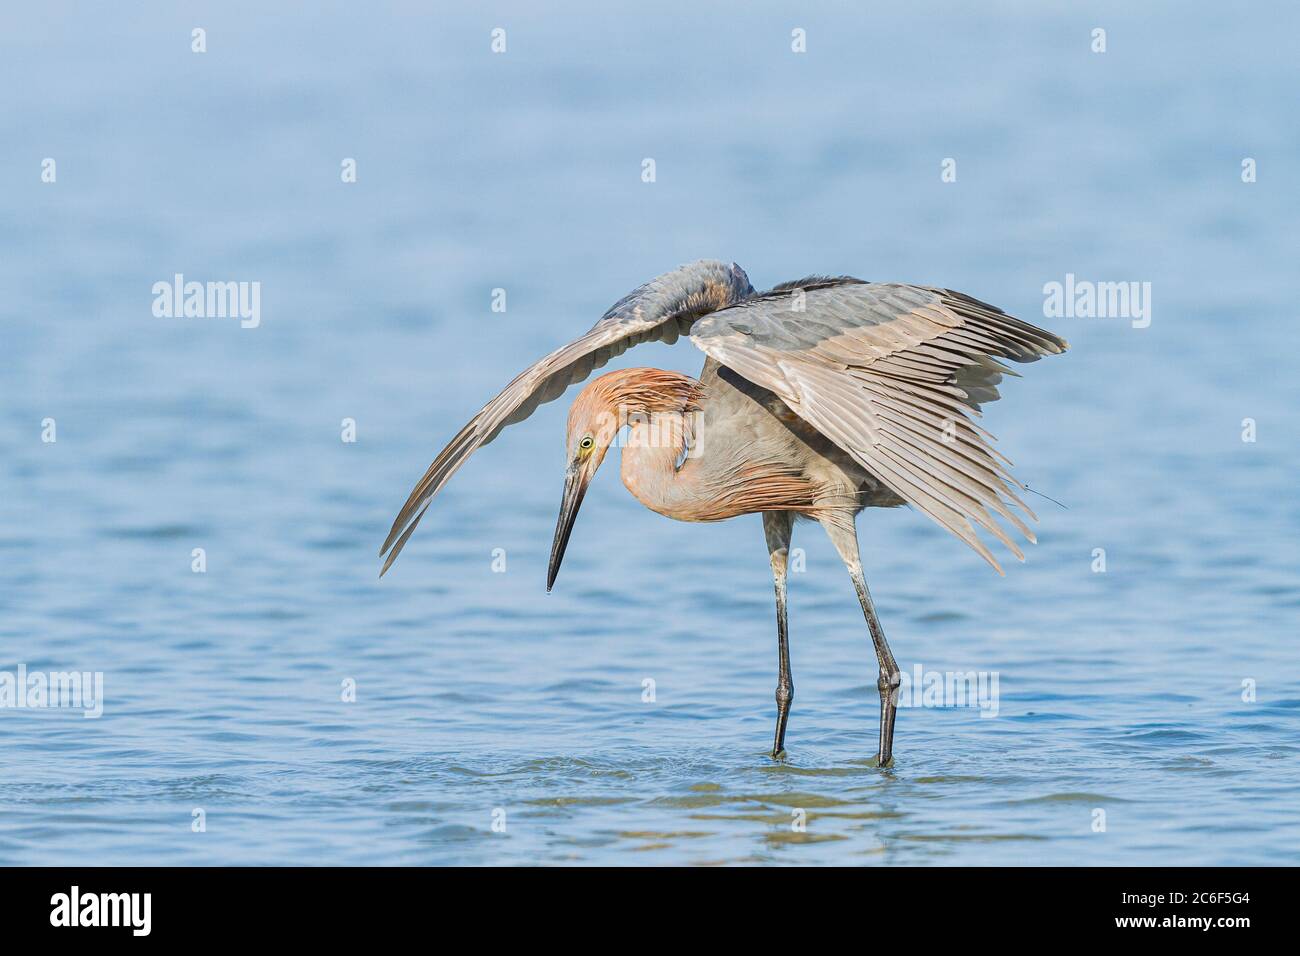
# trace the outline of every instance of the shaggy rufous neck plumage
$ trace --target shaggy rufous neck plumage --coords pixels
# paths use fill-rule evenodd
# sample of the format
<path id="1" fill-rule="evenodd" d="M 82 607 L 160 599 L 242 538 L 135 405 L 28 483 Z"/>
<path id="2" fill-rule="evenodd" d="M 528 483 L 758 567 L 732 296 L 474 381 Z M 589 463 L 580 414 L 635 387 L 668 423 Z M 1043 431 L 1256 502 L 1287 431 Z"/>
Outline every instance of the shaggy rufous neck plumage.
<path id="1" fill-rule="evenodd" d="M 634 417 L 665 413 L 683 414 L 695 410 L 702 386 L 697 380 L 682 374 L 652 368 L 635 368 L 607 373 L 589 383 L 576 398 L 569 414 L 569 428 L 571 432 L 583 422 L 589 422 L 615 415 L 620 427 Z"/>
<path id="2" fill-rule="evenodd" d="M 697 429 L 703 427 L 698 413 L 705 386 L 687 375 L 655 369 L 631 369 L 607 374 L 591 382 L 576 398 L 569 417 L 569 446 L 574 449 L 586 434 L 595 440 L 593 472 L 623 427 L 629 428 L 622 451 L 621 478 L 628 490 L 646 507 L 665 516 L 687 521 L 711 521 L 769 509 L 811 511 L 815 496 L 806 479 L 789 469 L 758 461 L 706 463 L 697 453 L 703 448 Z"/>
<path id="3" fill-rule="evenodd" d="M 702 385 L 690 376 L 658 369 L 640 368 L 611 372 L 592 381 L 579 395 L 571 408 L 568 425 L 570 445 L 584 434 L 591 434 L 596 441 L 597 466 L 624 426 L 629 429 L 622 449 L 621 478 L 628 490 L 646 506 L 664 515 L 679 516 L 682 489 L 676 481 L 677 467 L 686 452 L 690 438 L 688 416 L 697 411 Z"/>

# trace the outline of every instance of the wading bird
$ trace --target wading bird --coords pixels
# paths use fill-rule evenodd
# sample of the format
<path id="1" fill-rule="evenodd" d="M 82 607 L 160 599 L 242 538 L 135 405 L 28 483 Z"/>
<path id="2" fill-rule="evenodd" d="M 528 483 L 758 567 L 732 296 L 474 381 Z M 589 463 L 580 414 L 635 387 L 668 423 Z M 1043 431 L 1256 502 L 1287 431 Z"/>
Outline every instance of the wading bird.
<path id="1" fill-rule="evenodd" d="M 621 468 L 623 484 L 650 510 L 682 521 L 714 521 L 759 512 L 775 582 L 779 671 L 773 757 L 781 757 L 793 690 L 788 647 L 786 600 L 787 554 L 796 517 L 821 523 L 849 571 L 878 658 L 880 708 L 878 766 L 891 763 L 899 672 L 870 598 L 860 559 L 854 519 L 863 508 L 912 505 L 965 542 L 1001 573 L 999 565 L 971 525 L 983 527 L 1023 561 L 1023 553 L 990 511 L 1006 520 L 1032 543 L 1034 535 L 1010 504 L 1037 520 L 1009 486 L 1021 487 L 970 415 L 998 397 L 997 384 L 1011 370 L 997 359 L 1025 362 L 1066 350 L 1066 341 L 964 294 L 938 288 L 814 276 L 755 292 L 741 267 L 705 259 L 662 275 L 622 298 L 584 335 L 528 367 L 470 421 L 435 458 L 402 507 L 380 552 L 387 572 L 439 490 L 475 450 L 635 344 L 688 337 L 707 356 L 700 379 L 647 367 L 617 371 L 596 378 L 578 394 L 568 415 L 563 496 L 548 568 L 547 591 L 553 587 L 583 495 L 607 452 L 626 426 Z"/>

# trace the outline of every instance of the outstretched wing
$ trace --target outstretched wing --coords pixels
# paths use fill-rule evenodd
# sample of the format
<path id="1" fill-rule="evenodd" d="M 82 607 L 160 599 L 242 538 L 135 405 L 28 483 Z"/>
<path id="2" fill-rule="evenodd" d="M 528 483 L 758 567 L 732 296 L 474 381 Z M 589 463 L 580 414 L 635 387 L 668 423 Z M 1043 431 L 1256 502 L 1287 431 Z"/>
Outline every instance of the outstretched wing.
<path id="1" fill-rule="evenodd" d="M 1066 350 L 1066 341 L 961 293 L 935 288 L 814 277 L 785 284 L 702 319 L 692 328 L 691 340 L 711 357 L 780 397 L 803 418 L 904 499 L 970 545 L 1001 573 L 1001 568 L 972 526 L 972 521 L 992 533 L 1023 561 L 1022 551 L 988 512 L 997 512 L 1032 542 L 1035 535 L 1008 506 L 1010 502 L 1035 518 L 1009 485 L 1023 488 L 1003 466 L 1011 464 L 991 447 L 992 436 L 972 423 L 969 414 L 979 415 L 979 403 L 996 399 L 1002 374 L 1016 375 L 997 359 L 1025 362 Z"/>
<path id="2" fill-rule="evenodd" d="M 700 316 L 753 293 L 743 270 L 734 265 L 704 259 L 655 278 L 619 301 L 584 335 L 539 360 L 516 377 L 501 393 L 486 404 L 435 458 L 400 510 L 379 553 L 387 556 L 380 576 L 388 570 L 419 522 L 431 500 L 475 450 L 492 441 L 505 426 L 527 419 L 538 406 L 558 398 L 569 386 L 587 378 L 591 372 L 636 344 L 648 341 L 674 342 Z"/>

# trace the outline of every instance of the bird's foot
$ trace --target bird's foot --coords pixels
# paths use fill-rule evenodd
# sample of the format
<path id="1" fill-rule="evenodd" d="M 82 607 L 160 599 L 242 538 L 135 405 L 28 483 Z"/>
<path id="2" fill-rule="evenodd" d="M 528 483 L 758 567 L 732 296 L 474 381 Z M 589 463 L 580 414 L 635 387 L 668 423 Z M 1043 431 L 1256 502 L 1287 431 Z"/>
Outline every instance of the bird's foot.
<path id="1" fill-rule="evenodd" d="M 769 755 L 772 760 L 779 762 L 784 762 L 787 757 L 787 753 L 784 748 L 780 749 L 773 748 Z"/>

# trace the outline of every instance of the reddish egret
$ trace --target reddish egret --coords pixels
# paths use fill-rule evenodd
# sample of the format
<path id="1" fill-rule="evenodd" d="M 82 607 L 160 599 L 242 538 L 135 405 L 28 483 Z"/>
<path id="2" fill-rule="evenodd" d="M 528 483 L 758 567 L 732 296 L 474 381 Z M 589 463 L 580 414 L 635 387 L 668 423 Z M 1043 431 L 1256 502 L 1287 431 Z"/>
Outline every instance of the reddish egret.
<path id="1" fill-rule="evenodd" d="M 781 757 L 793 690 L 788 643 L 786 601 L 787 556 L 796 517 L 820 522 L 849 571 L 877 655 L 880 705 L 878 766 L 891 764 L 899 671 L 875 611 L 860 560 L 854 519 L 863 508 L 910 504 L 965 542 L 1001 573 L 999 564 L 971 525 L 979 525 L 1023 561 L 1021 549 L 992 514 L 997 514 L 1032 542 L 1035 535 L 1010 505 L 1037 520 L 1011 488 L 1022 488 L 971 416 L 998 396 L 997 385 L 1011 370 L 998 359 L 1026 362 L 1066 350 L 1066 341 L 969 296 L 945 289 L 815 275 L 756 293 L 740 266 L 705 260 L 662 274 L 619 301 L 585 334 L 527 368 L 481 410 L 434 460 L 399 512 L 381 552 L 388 570 L 439 490 L 475 450 L 633 345 L 648 341 L 674 342 L 684 333 L 707 357 L 700 379 L 657 369 L 630 369 L 599 376 L 579 393 L 568 416 L 563 496 L 548 569 L 547 590 L 554 584 L 584 492 L 623 428 L 622 481 L 636 498 L 655 512 L 684 521 L 716 521 L 744 514 L 761 513 L 776 593 L 778 652 L 777 716 L 772 756 Z"/>

